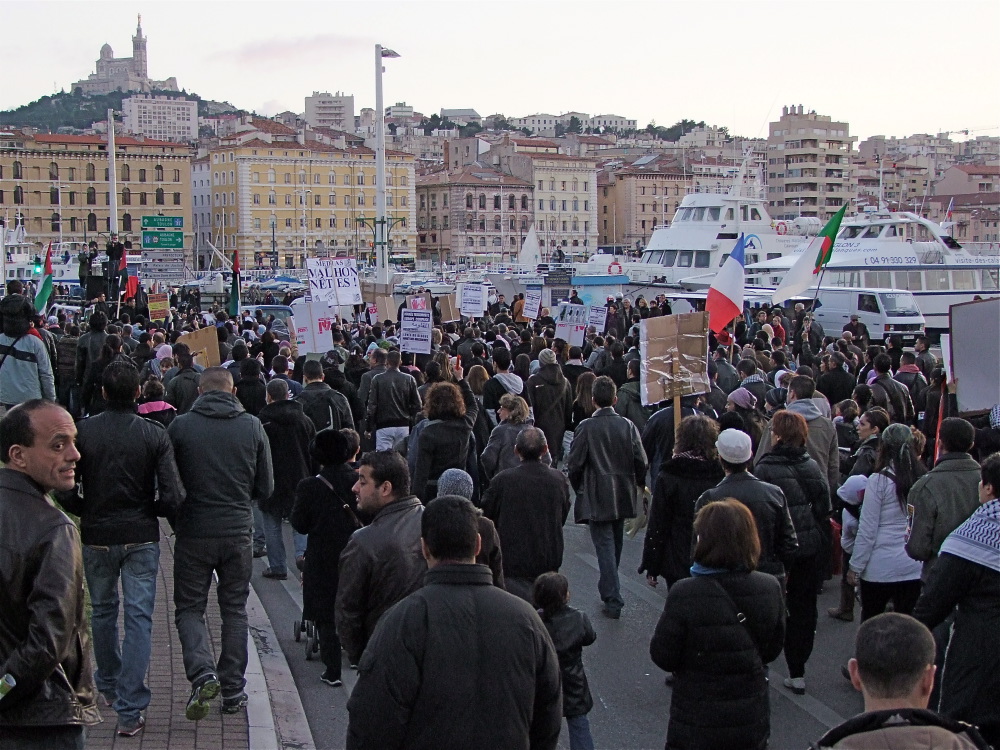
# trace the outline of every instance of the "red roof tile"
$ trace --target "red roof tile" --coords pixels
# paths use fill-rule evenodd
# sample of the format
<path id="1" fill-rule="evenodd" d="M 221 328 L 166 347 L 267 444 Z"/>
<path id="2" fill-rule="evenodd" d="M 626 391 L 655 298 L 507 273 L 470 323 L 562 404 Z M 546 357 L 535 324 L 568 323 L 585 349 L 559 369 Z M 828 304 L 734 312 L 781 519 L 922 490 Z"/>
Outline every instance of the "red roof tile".
<path id="1" fill-rule="evenodd" d="M 959 164 L 954 166 L 970 175 L 985 175 L 996 176 L 1000 175 L 1000 166 L 981 165 L 971 164 Z"/>
<path id="2" fill-rule="evenodd" d="M 252 118 L 251 124 L 258 130 L 274 135 L 296 135 L 296 130 L 276 121 L 264 118 Z"/>
<path id="3" fill-rule="evenodd" d="M 52 134 L 37 134 L 32 137 L 37 143 L 46 144 L 107 145 L 108 140 L 106 135 L 74 135 Z M 187 149 L 189 147 L 181 143 L 162 141 L 151 139 L 139 139 L 127 136 L 116 136 L 116 146 L 145 146 L 181 148 Z"/>

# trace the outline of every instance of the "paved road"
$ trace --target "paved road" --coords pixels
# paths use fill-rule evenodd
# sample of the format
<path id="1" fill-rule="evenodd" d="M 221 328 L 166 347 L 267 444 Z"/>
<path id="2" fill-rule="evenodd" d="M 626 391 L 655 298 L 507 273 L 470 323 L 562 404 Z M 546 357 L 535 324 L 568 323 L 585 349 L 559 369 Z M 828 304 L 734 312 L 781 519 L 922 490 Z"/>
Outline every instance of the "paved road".
<path id="1" fill-rule="evenodd" d="M 621 620 L 613 621 L 601 616 L 597 587 L 597 563 L 587 529 L 569 522 L 564 531 L 566 543 L 563 572 L 570 580 L 572 604 L 588 613 L 598 634 L 598 641 L 583 653 L 595 705 L 589 717 L 596 747 L 629 750 L 664 747 L 671 691 L 664 683 L 664 675 L 648 658 L 648 644 L 666 597 L 662 583 L 654 590 L 635 572 L 641 554 L 642 532 L 634 539 L 626 539 L 621 566 L 624 597 L 627 603 Z M 783 688 L 780 681 L 788 674 L 782 657 L 771 665 L 772 750 L 796 750 L 805 748 L 828 728 L 862 710 L 861 698 L 840 674 L 840 667 L 851 655 L 857 625 L 835 621 L 825 615 L 825 608 L 835 606 L 839 597 L 835 580 L 829 582 L 820 600 L 820 616 L 815 650 L 807 668 L 807 695 L 798 697 Z M 305 661 L 303 644 L 293 641 L 293 623 L 300 613 L 301 593 L 297 580 L 279 582 L 260 578 L 263 560 L 256 560 L 253 584 L 269 615 L 298 686 L 317 750 L 343 748 L 346 729 L 346 703 L 355 675 L 345 668 L 345 688 L 331 688 L 318 680 L 323 668 L 318 660 Z M 286 547 L 291 550 L 290 531 L 286 524 Z M 559 747 L 569 747 L 565 729 Z"/>

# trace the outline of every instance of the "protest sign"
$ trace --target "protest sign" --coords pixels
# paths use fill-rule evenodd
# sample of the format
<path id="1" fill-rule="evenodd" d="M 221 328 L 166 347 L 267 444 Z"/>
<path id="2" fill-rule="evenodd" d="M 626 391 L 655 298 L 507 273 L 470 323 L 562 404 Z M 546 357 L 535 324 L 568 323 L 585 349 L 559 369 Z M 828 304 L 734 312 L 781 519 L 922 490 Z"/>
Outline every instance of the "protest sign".
<path id="1" fill-rule="evenodd" d="M 432 334 L 433 326 L 431 311 L 403 309 L 401 319 L 401 326 L 399 338 L 401 351 L 422 354 L 430 354 L 432 346 Z"/>
<path id="2" fill-rule="evenodd" d="M 336 306 L 362 304 L 362 294 L 355 260 L 348 258 L 307 258 L 306 263 L 309 280 L 309 289 L 312 299 Z"/>
<path id="3" fill-rule="evenodd" d="M 148 294 L 149 320 L 157 322 L 161 322 L 167 318 L 169 314 L 169 301 L 168 294 L 164 293 Z"/>
<path id="4" fill-rule="evenodd" d="M 589 311 L 587 306 L 571 304 L 564 302 L 559 305 L 555 318 L 556 324 L 555 337 L 564 339 L 572 346 L 583 346 Z"/>
<path id="5" fill-rule="evenodd" d="M 458 321 L 460 317 L 456 304 L 456 299 L 455 294 L 439 295 L 439 305 L 441 312 L 441 318 L 442 322 L 451 322 Z"/>
<path id="6" fill-rule="evenodd" d="M 593 326 L 599 334 L 603 332 L 607 321 L 607 307 L 600 305 L 589 305 L 588 326 Z"/>
<path id="7" fill-rule="evenodd" d="M 221 365 L 219 348 L 218 333 L 214 325 L 199 330 L 183 334 L 176 340 L 188 345 L 194 358 L 195 363 L 207 368 Z"/>
<path id="8" fill-rule="evenodd" d="M 538 319 L 540 310 L 542 297 L 542 288 L 528 288 L 525 293 L 524 304 L 522 315 L 526 318 L 533 320 Z"/>
<path id="9" fill-rule="evenodd" d="M 640 349 L 643 354 L 640 370 L 641 401 L 645 405 L 652 405 L 671 398 L 694 394 L 707 393 L 711 390 L 707 369 L 708 339 L 708 323 L 709 317 L 707 312 L 688 313 L 648 318 L 640 322 Z M 679 409 L 675 415 L 679 420 L 680 414 Z"/>
<path id="10" fill-rule="evenodd" d="M 331 331 L 337 320 L 336 308 L 332 308 L 324 302 L 313 301 L 308 303 L 302 303 L 293 307 L 296 331 L 296 340 L 299 354 L 317 352 L 324 353 L 332 347 Z"/>
<path id="11" fill-rule="evenodd" d="M 478 283 L 464 283 L 461 288 L 460 309 L 462 315 L 476 318 L 481 317 L 486 308 L 486 288 Z"/>

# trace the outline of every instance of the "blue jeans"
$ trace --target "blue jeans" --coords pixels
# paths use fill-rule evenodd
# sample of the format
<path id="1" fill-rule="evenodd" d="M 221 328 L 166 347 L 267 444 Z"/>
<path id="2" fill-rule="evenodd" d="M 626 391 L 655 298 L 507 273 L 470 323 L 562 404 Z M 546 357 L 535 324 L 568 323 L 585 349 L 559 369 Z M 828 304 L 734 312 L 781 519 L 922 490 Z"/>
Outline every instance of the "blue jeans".
<path id="1" fill-rule="evenodd" d="M 589 721 L 587 715 L 583 714 L 575 717 L 567 717 L 567 722 L 570 745 L 570 750 L 594 750 L 594 745 L 590 730 Z"/>
<path id="2" fill-rule="evenodd" d="M 263 513 L 257 503 L 252 503 L 252 509 L 254 525 L 253 532 L 253 544 L 255 548 L 264 547 L 266 542 L 265 537 L 264 522 Z"/>
<path id="3" fill-rule="evenodd" d="M 117 696 L 111 705 L 120 718 L 134 721 L 150 703 L 151 693 L 145 682 L 151 651 L 152 614 L 154 607 L 160 550 L 158 542 L 108 546 L 83 546 L 83 562 L 92 604 L 92 629 L 96 665 L 95 680 L 97 688 L 103 693 Z M 119 578 L 124 602 L 124 637 L 120 644 L 118 634 Z"/>
<path id="4" fill-rule="evenodd" d="M 268 565 L 271 570 L 277 572 L 287 572 L 286 552 L 282 530 L 282 517 L 262 510 L 264 536 L 265 534 Z"/>
<path id="5" fill-rule="evenodd" d="M 220 680 L 224 697 L 238 694 L 245 686 L 245 673 L 248 660 L 248 628 L 246 608 L 252 570 L 252 544 L 250 535 L 200 538 L 177 537 L 174 552 L 174 585 L 175 621 L 181 645 L 186 676 L 191 683 L 209 672 L 215 672 Z M 218 575 L 217 593 L 221 618 L 221 644 L 217 666 L 213 664 L 212 651 L 204 615 L 214 570 Z"/>
<path id="6" fill-rule="evenodd" d="M 614 521 L 600 522 L 591 521 L 588 523 L 598 562 L 600 575 L 598 586 L 599 594 L 607 609 L 619 612 L 625 604 L 621 596 L 618 568 L 622 551 L 624 520 L 620 519 Z"/>

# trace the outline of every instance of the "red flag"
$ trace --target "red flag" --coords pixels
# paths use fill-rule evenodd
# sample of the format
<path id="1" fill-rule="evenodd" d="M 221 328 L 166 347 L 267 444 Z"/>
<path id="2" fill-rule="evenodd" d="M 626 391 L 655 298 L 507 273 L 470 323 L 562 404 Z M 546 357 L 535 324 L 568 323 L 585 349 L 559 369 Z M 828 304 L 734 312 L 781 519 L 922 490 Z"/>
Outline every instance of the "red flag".
<path id="1" fill-rule="evenodd" d="M 121 258 L 117 271 L 121 272 L 127 269 L 127 251 L 123 250 Z"/>

